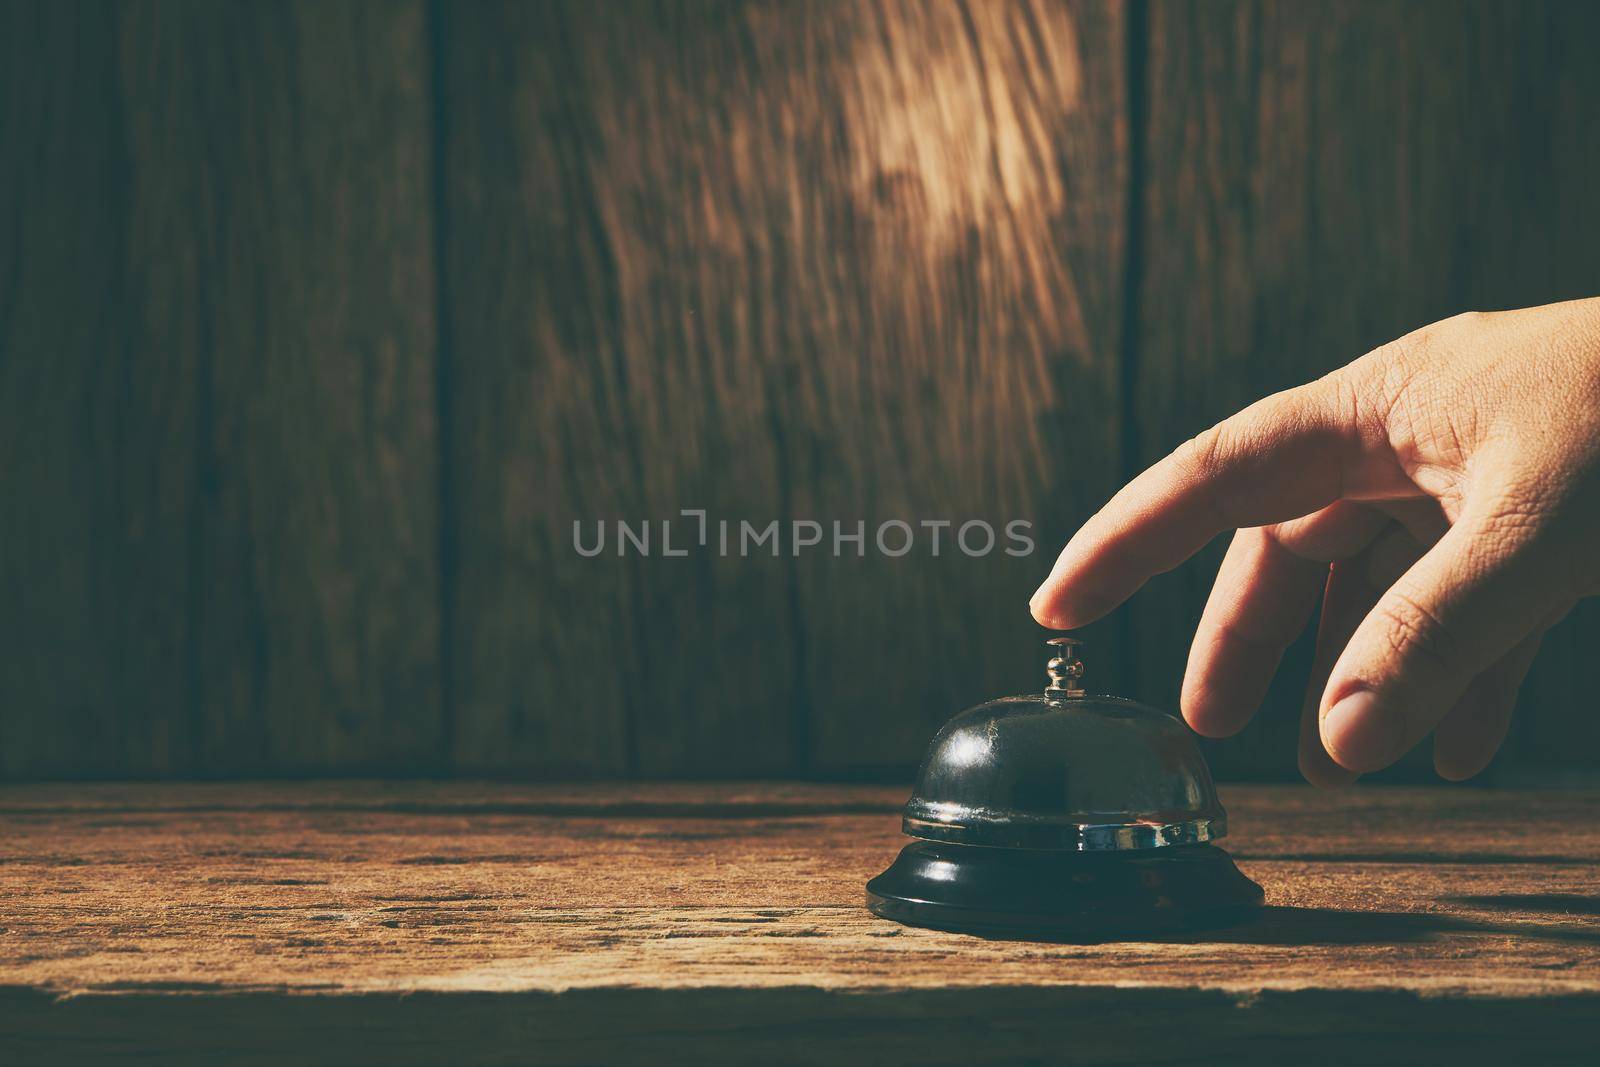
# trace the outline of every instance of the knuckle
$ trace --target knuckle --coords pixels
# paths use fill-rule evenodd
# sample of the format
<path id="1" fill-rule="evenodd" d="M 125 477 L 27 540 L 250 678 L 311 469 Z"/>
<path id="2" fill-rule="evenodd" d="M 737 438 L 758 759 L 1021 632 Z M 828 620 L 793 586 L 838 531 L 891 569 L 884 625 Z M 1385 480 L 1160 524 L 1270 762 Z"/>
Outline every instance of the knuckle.
<path id="1" fill-rule="evenodd" d="M 1369 357 L 1377 372 L 1374 376 L 1384 392 L 1392 396 L 1403 391 L 1420 376 L 1425 377 L 1429 368 L 1443 363 L 1453 363 L 1452 355 L 1483 331 L 1494 313 L 1467 311 L 1420 327 L 1374 350 Z"/>
<path id="2" fill-rule="evenodd" d="M 1473 546 L 1472 559 L 1480 573 L 1541 552 L 1544 545 L 1559 555 L 1559 546 L 1547 536 L 1552 525 L 1552 509 L 1549 495 L 1536 483 L 1499 485 L 1492 493 L 1474 501 L 1468 522 Z"/>
<path id="3" fill-rule="evenodd" d="M 1538 487 L 1530 485 L 1515 485 L 1504 488 L 1493 502 L 1486 507 L 1477 524 L 1480 539 L 1503 549 L 1512 549 L 1533 538 L 1545 524 L 1546 508 Z"/>
<path id="4" fill-rule="evenodd" d="M 1420 601 L 1399 589 L 1391 589 L 1375 609 L 1382 624 L 1382 633 L 1396 659 L 1403 663 L 1415 664 L 1419 661 L 1429 668 L 1448 674 L 1460 670 L 1464 653 L 1461 643 L 1437 615 L 1424 606 Z"/>
<path id="5" fill-rule="evenodd" d="M 1379 350 L 1388 357 L 1387 361 L 1393 363 L 1419 362 L 1437 345 L 1439 324 L 1435 323 L 1417 328 L 1382 346 Z"/>
<path id="6" fill-rule="evenodd" d="M 1225 461 L 1225 423 L 1219 423 L 1185 441 L 1176 451 L 1182 462 L 1203 477 L 1211 476 L 1221 469 Z"/>
<path id="7" fill-rule="evenodd" d="M 1319 384 L 1323 387 L 1325 403 L 1335 413 L 1343 430 L 1362 442 L 1383 438 L 1389 413 L 1396 402 L 1397 390 L 1386 385 L 1387 366 L 1358 362 L 1326 376 Z"/>
<path id="8" fill-rule="evenodd" d="M 1466 310 L 1441 321 L 1440 325 L 1452 330 L 1465 331 L 1474 331 L 1482 328 L 1495 318 L 1496 313 L 1477 310 Z"/>
<path id="9" fill-rule="evenodd" d="M 1378 422 L 1388 423 L 1397 410 L 1405 410 L 1407 401 L 1413 392 L 1425 362 L 1419 347 L 1423 342 L 1412 343 L 1404 338 L 1392 344 L 1392 358 L 1384 359 L 1369 380 L 1364 398 L 1366 406 L 1378 412 Z"/>
<path id="10" fill-rule="evenodd" d="M 1410 342 L 1411 351 L 1424 354 L 1453 346 L 1483 329 L 1493 313 L 1470 310 L 1461 312 L 1423 326 L 1401 338 L 1401 342 Z"/>
<path id="11" fill-rule="evenodd" d="M 1366 391 L 1359 376 L 1349 373 L 1346 367 L 1325 376 L 1322 382 L 1327 394 L 1329 405 L 1336 411 L 1341 413 L 1350 426 L 1360 426 L 1367 403 Z"/>
<path id="12" fill-rule="evenodd" d="M 1413 333 L 1379 347 L 1330 377 L 1330 384 L 1337 384 L 1336 399 L 1347 414 L 1348 425 L 1363 438 L 1379 441 L 1387 440 L 1395 433 L 1397 423 L 1408 422 L 1409 401 L 1415 391 L 1415 384 L 1428 365 L 1420 352 L 1426 342 Z"/>
<path id="13" fill-rule="evenodd" d="M 1242 427 L 1248 413 L 1242 413 L 1213 426 L 1185 442 L 1178 450 L 1179 461 L 1198 479 L 1211 485 L 1206 498 L 1215 525 L 1221 529 L 1236 528 L 1242 524 L 1236 519 L 1237 510 L 1226 474 L 1236 465 L 1244 451 L 1246 435 Z"/>
<path id="14" fill-rule="evenodd" d="M 1421 326 L 1382 346 L 1377 350 L 1392 358 L 1413 359 L 1430 355 L 1451 347 L 1483 329 L 1495 313 L 1468 310 Z"/>

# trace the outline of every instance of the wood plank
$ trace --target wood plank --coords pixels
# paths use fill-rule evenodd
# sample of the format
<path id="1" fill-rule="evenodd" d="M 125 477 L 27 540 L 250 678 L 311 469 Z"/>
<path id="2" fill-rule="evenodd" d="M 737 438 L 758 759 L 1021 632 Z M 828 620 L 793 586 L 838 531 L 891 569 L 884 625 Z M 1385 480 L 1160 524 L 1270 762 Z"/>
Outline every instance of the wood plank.
<path id="1" fill-rule="evenodd" d="M 719 818 L 859 813 L 893 814 L 902 808 L 909 790 L 900 786 L 827 784 L 788 781 L 523 783 L 358 779 L 354 780 L 233 782 L 100 782 L 32 783 L 25 789 L 0 789 L 0 814 L 36 815 L 146 812 L 151 813 L 332 810 L 400 814 L 492 814 Z"/>
<path id="2" fill-rule="evenodd" d="M 232 9 L 206 5 L 7 5 L 6 218 L 0 284 L 6 300 L 0 448 L 16 502 L 0 523 L 7 670 L 0 672 L 4 773 L 16 777 L 420 769 L 433 764 L 439 741 L 434 390 L 427 69 L 421 4 L 295 4 Z"/>
<path id="3" fill-rule="evenodd" d="M 157 312 L 139 298 L 156 220 L 136 211 L 116 11 L 109 5 L 0 5 L 0 80 L 0 459 L 8 500 L 0 515 L 0 777 L 169 774 L 193 767 L 189 688 L 196 417 L 195 346 L 154 344 L 146 319 Z"/>
<path id="4" fill-rule="evenodd" d="M 1600 277 L 1600 239 L 1589 193 L 1599 176 L 1600 72 L 1582 50 L 1600 29 L 1600 15 L 1592 6 L 1536 3 L 1292 4 L 1160 2 L 1150 5 L 1146 70 L 1148 111 L 1136 407 L 1142 465 L 1261 395 L 1311 379 L 1425 323 L 1465 310 L 1521 306 L 1592 294 Z M 1189 644 L 1223 546 L 1218 544 L 1198 561 L 1152 583 L 1131 609 L 1137 636 L 1140 697 L 1174 708 Z M 1292 773 L 1299 710 L 1311 649 L 1304 642 L 1292 652 L 1263 712 L 1241 736 L 1207 749 L 1221 776 Z M 1591 721 L 1592 700 L 1573 644 L 1592 646 L 1592 619 L 1558 634 L 1530 686 L 1531 714 L 1543 723 Z M 1431 748 L 1424 744 L 1398 773 L 1431 775 Z"/>
<path id="5" fill-rule="evenodd" d="M 552 784 L 441 781 L 353 780 L 305 782 L 38 783 L 0 788 L 0 815 L 47 820 L 80 818 L 92 823 L 103 816 L 140 815 L 360 814 L 366 816 L 512 816 L 716 820 L 798 819 L 820 815 L 877 816 L 860 824 L 870 833 L 893 833 L 909 789 L 899 786 L 758 781 L 728 782 L 579 782 Z M 1389 861 L 1425 857 L 1448 862 L 1600 862 L 1600 828 L 1587 818 L 1594 791 L 1519 790 L 1368 786 L 1328 793 L 1303 786 L 1238 785 L 1225 787 L 1232 831 L 1228 848 L 1246 858 Z M 1509 812 L 1536 811 L 1541 822 L 1561 829 L 1557 835 L 1507 834 Z"/>
<path id="6" fill-rule="evenodd" d="M 90 1062 L 140 1049 L 177 1061 L 220 1052 L 423 1062 L 449 1044 L 460 1062 L 591 1062 L 651 1046 L 657 1059 L 818 1061 L 877 1044 L 942 1063 L 977 1054 L 1008 1061 L 1057 1052 L 1079 1062 L 1189 1062 L 1223 1053 L 1262 1063 L 1311 1038 L 1321 1050 L 1389 1063 L 1439 1050 L 1506 1049 L 1505 1034 L 1553 1062 L 1578 1062 L 1596 1035 L 1600 994 L 1600 833 L 1592 825 L 1596 795 L 1366 787 L 1338 795 L 1285 787 L 1237 787 L 1224 793 L 1237 831 L 1229 847 L 1267 891 L 1269 910 L 1255 924 L 1152 942 L 1053 944 L 995 941 L 900 927 L 865 913 L 860 887 L 901 844 L 890 791 L 762 784 L 567 789 L 435 783 L 407 787 L 393 782 L 319 786 L 103 786 L 74 801 L 65 786 L 0 788 L 0 959 L 9 987 L 0 996 L 0 1030 L 27 1061 Z M 1102 1043 L 1103 1020 L 1149 1018 L 1154 1012 L 1168 1025 L 1115 1027 Z M 729 798 L 766 796 L 772 807 L 740 810 Z M 1530 819 L 1553 832 L 1527 835 Z"/>
<path id="7" fill-rule="evenodd" d="M 811 766 L 826 772 L 915 763 L 933 725 L 972 699 L 1034 684 L 1042 663 L 1023 604 L 1043 562 L 1004 555 L 1003 522 L 1016 516 L 1057 537 L 1109 483 L 1104 456 L 1115 447 L 1114 398 L 1124 181 L 1120 9 L 1088 5 L 738 5 L 630 8 L 625 17 L 583 6 L 476 8 L 447 15 L 453 460 L 455 500 L 458 765 L 468 771 L 746 774 Z M 671 519 L 683 545 L 682 507 L 732 522 L 732 559 L 698 549 L 688 559 L 577 557 L 570 540 L 573 519 Z M 1002 529 L 1000 547 L 983 560 L 962 556 L 946 530 L 942 557 L 884 558 L 870 542 L 878 522 L 982 518 Z M 781 556 L 738 550 L 741 521 L 782 524 Z M 866 523 L 868 558 L 831 559 L 833 522 Z M 795 557 L 788 530 L 795 519 L 820 522 L 826 542 Z"/>
<path id="8" fill-rule="evenodd" d="M 800 354 L 783 395 L 793 514 L 822 521 L 908 522 L 918 541 L 905 558 L 886 558 L 869 542 L 866 557 L 810 553 L 798 560 L 799 615 L 815 769 L 834 774 L 906 774 L 943 721 L 966 705 L 1043 686 L 1043 636 L 1024 606 L 1061 540 L 1114 487 L 1119 470 L 1121 327 L 1128 172 L 1125 86 L 1126 22 L 1123 4 L 1021 2 L 959 5 L 890 4 L 840 20 L 836 36 L 818 43 L 806 83 L 827 87 L 828 123 L 805 143 L 809 223 L 785 238 L 807 270 L 785 323 L 785 349 Z M 1032 523 L 1033 553 L 1012 557 L 1003 531 L 993 552 L 973 558 L 954 541 L 963 523 L 982 520 L 1001 532 L 1012 519 Z M 1096 686 L 1117 685 L 1116 653 L 1103 628 L 1091 630 Z M 938 556 L 923 521 L 949 521 Z"/>
<path id="9" fill-rule="evenodd" d="M 450 387 L 451 540 L 456 568 L 454 619 L 456 766 L 466 772 L 705 774 L 775 771 L 793 760 L 794 668 L 788 561 L 763 557 L 722 559 L 697 546 L 688 558 L 667 558 L 660 522 L 671 521 L 674 552 L 698 541 L 698 525 L 679 510 L 706 509 L 710 518 L 772 520 L 784 514 L 783 483 L 772 421 L 782 353 L 771 344 L 768 302 L 783 300 L 781 272 L 796 270 L 772 232 L 792 190 L 777 153 L 784 137 L 758 91 L 792 18 L 783 13 L 687 4 L 610 10 L 583 4 L 450 7 L 444 11 Z M 653 525 L 650 555 L 622 554 L 616 520 Z M 584 523 L 586 545 L 596 522 L 608 524 L 605 553 L 585 559 L 574 548 L 574 523 Z"/>
<path id="10" fill-rule="evenodd" d="M 183 352 L 193 375 L 164 384 L 194 397 L 196 453 L 181 462 L 195 473 L 193 656 L 197 772 L 209 774 L 421 769 L 435 764 L 439 736 L 433 280 L 431 260 L 428 67 L 421 3 L 319 5 L 307 2 L 231 8 L 202 4 L 124 8 L 119 40 L 130 189 L 127 205 L 139 350 Z"/>

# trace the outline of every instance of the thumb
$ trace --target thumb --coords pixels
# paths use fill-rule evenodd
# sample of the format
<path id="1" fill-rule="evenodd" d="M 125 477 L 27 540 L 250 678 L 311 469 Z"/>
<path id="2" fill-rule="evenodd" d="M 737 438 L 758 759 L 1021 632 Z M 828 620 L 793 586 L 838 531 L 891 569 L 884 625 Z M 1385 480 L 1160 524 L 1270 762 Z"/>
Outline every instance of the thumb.
<path id="1" fill-rule="evenodd" d="M 1384 593 L 1353 634 L 1330 674 L 1321 702 L 1320 737 L 1330 756 L 1349 771 L 1371 772 L 1391 764 L 1429 733 L 1459 701 L 1475 677 L 1536 631 L 1576 595 L 1553 562 L 1565 555 L 1538 544 L 1540 523 L 1511 507 L 1469 507 L 1453 527 Z"/>

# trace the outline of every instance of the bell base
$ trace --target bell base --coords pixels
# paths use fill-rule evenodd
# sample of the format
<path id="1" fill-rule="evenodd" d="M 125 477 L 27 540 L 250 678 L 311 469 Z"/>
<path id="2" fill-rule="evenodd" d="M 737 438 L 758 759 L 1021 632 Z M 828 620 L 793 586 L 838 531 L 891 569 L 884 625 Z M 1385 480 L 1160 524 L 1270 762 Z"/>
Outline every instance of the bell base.
<path id="1" fill-rule="evenodd" d="M 1174 846 L 1124 852 L 1078 852 L 995 848 L 917 841 L 904 848 L 891 866 L 867 884 L 866 905 L 875 915 L 909 925 L 1009 939 L 1095 941 L 1134 938 L 1212 928 L 1243 921 L 1259 911 L 1265 897 L 1260 886 L 1240 872 L 1226 852 L 1210 844 Z"/>

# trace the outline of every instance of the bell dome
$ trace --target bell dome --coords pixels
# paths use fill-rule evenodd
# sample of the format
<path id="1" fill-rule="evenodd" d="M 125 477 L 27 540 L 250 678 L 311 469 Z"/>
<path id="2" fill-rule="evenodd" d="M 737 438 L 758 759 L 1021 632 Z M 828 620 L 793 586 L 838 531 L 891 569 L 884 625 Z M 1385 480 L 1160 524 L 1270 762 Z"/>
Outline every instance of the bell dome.
<path id="1" fill-rule="evenodd" d="M 1083 665 L 1070 657 L 1074 639 L 1056 638 L 1064 653 L 1050 662 L 1051 687 L 1041 694 L 1002 698 L 968 709 L 947 722 L 931 743 L 904 814 L 903 829 L 908 836 L 933 841 L 1001 847 L 1092 851 L 1145 849 L 1215 840 L 1225 835 L 1226 817 L 1194 735 L 1177 718 L 1119 696 L 1087 695 L 1077 684 Z"/>

